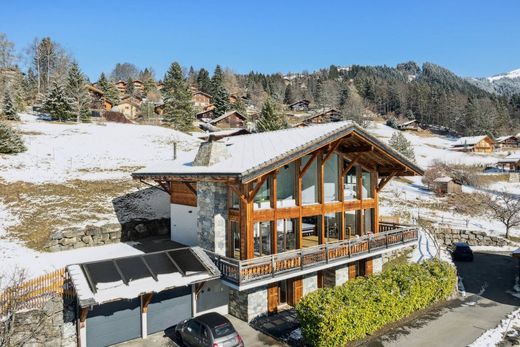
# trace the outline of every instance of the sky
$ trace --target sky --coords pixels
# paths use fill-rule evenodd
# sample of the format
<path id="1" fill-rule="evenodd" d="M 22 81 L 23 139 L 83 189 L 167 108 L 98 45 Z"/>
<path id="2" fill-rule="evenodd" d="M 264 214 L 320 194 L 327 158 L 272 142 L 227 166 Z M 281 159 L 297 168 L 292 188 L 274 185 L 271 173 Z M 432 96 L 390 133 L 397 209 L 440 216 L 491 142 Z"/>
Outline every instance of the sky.
<path id="1" fill-rule="evenodd" d="M 217 63 L 239 73 L 245 73 L 251 70 L 266 73 L 311 71 L 332 65 L 347 66 L 352 64 L 394 66 L 398 63 L 411 60 L 421 63 L 428 61 L 441 65 L 462 76 L 488 76 L 520 68 L 520 0 L 488 1 L 475 0 L 355 1 L 320 1 L 264 0 L 250 1 L 108 0 L 45 1 L 37 0 L 0 0 L 0 32 L 4 32 L 16 45 L 17 51 L 23 51 L 35 37 L 49 36 L 63 46 L 79 63 L 82 69 L 92 80 L 96 80 L 101 72 L 109 73 L 118 62 L 130 62 L 141 68 L 152 67 L 160 78 L 174 60 L 183 66 L 213 70 Z"/>

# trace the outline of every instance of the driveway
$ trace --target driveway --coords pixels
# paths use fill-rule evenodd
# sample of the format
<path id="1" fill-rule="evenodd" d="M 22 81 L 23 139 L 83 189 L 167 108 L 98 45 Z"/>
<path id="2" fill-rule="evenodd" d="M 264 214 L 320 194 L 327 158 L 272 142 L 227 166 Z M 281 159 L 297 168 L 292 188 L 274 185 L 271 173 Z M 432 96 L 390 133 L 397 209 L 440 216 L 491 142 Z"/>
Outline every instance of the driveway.
<path id="1" fill-rule="evenodd" d="M 373 347 L 386 346 L 391 347 L 395 346 L 404 347 L 410 346 L 434 347 L 438 346 L 453 347 L 465 346 L 471 343 L 487 330 L 496 326 L 508 314 L 520 306 L 520 299 L 514 297 L 507 292 L 513 288 L 515 276 L 517 275 L 517 261 L 510 256 L 510 252 L 474 252 L 474 262 L 456 263 L 458 273 L 462 277 L 467 295 L 451 301 L 444 306 L 420 316 L 404 326 L 392 329 L 383 335 L 369 341 L 366 345 Z"/>

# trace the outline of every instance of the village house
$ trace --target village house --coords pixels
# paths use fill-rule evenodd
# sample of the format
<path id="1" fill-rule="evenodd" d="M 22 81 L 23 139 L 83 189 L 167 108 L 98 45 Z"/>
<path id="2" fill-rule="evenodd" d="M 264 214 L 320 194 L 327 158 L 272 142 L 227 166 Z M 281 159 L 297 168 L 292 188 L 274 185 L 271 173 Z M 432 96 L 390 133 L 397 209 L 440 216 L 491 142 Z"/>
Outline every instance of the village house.
<path id="1" fill-rule="evenodd" d="M 204 108 L 210 105 L 211 101 L 211 95 L 208 94 L 198 90 L 197 89 L 192 87 L 192 101 L 194 106 L 200 109 L 200 108 Z"/>
<path id="2" fill-rule="evenodd" d="M 518 148 L 519 146 L 519 139 L 515 136 L 509 135 L 507 136 L 502 136 L 495 139 L 495 143 L 497 148 Z"/>
<path id="3" fill-rule="evenodd" d="M 480 136 L 461 137 L 452 145 L 451 149 L 453 150 L 467 152 L 492 153 L 495 147 L 495 141 L 490 137 L 486 135 Z"/>
<path id="4" fill-rule="evenodd" d="M 408 130 L 416 131 L 420 130 L 420 125 L 418 121 L 416 120 L 411 120 L 397 124 L 396 128 L 403 131 Z"/>
<path id="5" fill-rule="evenodd" d="M 144 95 L 144 85 L 142 81 L 138 80 L 134 80 L 133 82 L 134 90 L 138 92 L 140 95 Z"/>
<path id="6" fill-rule="evenodd" d="M 239 112 L 235 110 L 227 112 L 219 117 L 209 120 L 209 123 L 212 125 L 222 129 L 233 128 L 245 128 L 247 124 L 247 118 Z"/>
<path id="7" fill-rule="evenodd" d="M 305 112 L 309 111 L 310 102 L 311 101 L 304 99 L 297 101 L 287 106 L 292 111 L 305 111 Z"/>
<path id="8" fill-rule="evenodd" d="M 433 190 L 437 196 L 442 196 L 447 194 L 462 193 L 462 185 L 457 181 L 447 176 L 437 177 L 433 182 Z"/>
<path id="9" fill-rule="evenodd" d="M 341 120 L 341 113 L 337 110 L 330 108 L 331 109 L 318 110 L 311 115 L 304 117 L 304 119 L 292 125 L 295 127 L 302 127 L 307 126 L 313 124 L 319 124 L 324 123 L 337 122 Z"/>
<path id="10" fill-rule="evenodd" d="M 115 85 L 119 92 L 120 96 L 121 96 L 125 95 L 126 91 L 127 82 L 120 80 L 116 82 Z"/>
<path id="11" fill-rule="evenodd" d="M 127 118 L 131 120 L 133 120 L 138 116 L 140 109 L 140 104 L 135 98 L 127 97 L 123 99 L 122 99 L 120 103 L 112 108 L 112 111 L 117 112 L 121 112 Z"/>
<path id="12" fill-rule="evenodd" d="M 196 119 L 203 122 L 207 122 L 211 121 L 214 117 L 214 111 L 215 107 L 211 105 L 207 107 L 202 111 L 196 114 Z"/>
<path id="13" fill-rule="evenodd" d="M 514 153 L 502 159 L 497 162 L 497 167 L 501 168 L 502 172 L 503 171 L 517 172 L 520 171 L 520 154 L 518 153 Z"/>
<path id="14" fill-rule="evenodd" d="M 110 111 L 113 106 L 112 102 L 107 99 L 104 95 L 103 91 L 102 91 L 94 86 L 87 83 L 86 88 L 91 99 L 91 107 L 90 105 L 91 110 L 95 112 L 99 112 Z"/>

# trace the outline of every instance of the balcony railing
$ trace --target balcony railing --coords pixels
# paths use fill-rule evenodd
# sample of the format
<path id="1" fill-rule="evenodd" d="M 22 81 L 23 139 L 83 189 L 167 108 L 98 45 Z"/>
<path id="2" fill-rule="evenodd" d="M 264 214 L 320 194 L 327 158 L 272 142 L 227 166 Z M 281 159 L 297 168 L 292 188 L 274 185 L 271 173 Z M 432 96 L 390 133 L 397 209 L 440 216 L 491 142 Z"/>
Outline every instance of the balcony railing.
<path id="1" fill-rule="evenodd" d="M 418 237 L 418 228 L 413 226 L 385 223 L 380 223 L 380 232 L 340 241 L 332 243 L 322 244 L 314 246 L 271 255 L 258 257 L 246 260 L 239 260 L 219 255 L 210 251 L 206 251 L 208 255 L 220 270 L 224 279 L 237 285 L 241 285 L 268 278 L 282 275 L 291 272 L 295 272 L 326 264 L 333 264 L 345 259 L 354 257 L 359 258 L 367 257 L 376 252 L 401 245 L 415 242 Z"/>

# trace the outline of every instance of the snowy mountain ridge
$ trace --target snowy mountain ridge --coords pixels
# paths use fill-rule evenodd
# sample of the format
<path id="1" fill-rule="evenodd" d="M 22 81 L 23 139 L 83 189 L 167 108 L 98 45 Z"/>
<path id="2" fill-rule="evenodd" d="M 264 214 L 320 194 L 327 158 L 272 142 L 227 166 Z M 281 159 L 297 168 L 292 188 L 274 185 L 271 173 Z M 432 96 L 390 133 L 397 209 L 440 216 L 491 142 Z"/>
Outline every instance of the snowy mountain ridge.
<path id="1" fill-rule="evenodd" d="M 498 74 L 493 76 L 480 78 L 466 78 L 467 81 L 480 88 L 488 92 L 508 96 L 515 94 L 520 94 L 520 69 L 516 69 L 509 72 L 505 73 Z"/>

